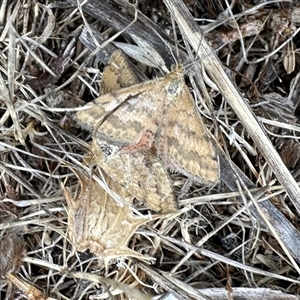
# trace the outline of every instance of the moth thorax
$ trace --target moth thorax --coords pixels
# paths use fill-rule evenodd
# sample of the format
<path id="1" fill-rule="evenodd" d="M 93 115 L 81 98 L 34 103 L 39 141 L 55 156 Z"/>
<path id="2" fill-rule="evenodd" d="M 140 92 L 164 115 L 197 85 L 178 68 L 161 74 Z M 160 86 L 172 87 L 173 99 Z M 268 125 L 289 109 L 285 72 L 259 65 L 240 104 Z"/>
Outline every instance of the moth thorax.
<path id="1" fill-rule="evenodd" d="M 107 145 L 104 145 L 100 146 L 101 153 L 102 152 L 106 155 L 104 156 L 108 156 L 112 155 L 113 151 L 113 149 Z"/>
<path id="2" fill-rule="evenodd" d="M 99 148 L 99 150 L 103 153 L 106 158 L 109 157 L 113 156 L 117 151 L 118 153 L 119 147 L 112 145 L 100 140 L 97 141 Z"/>
<path id="3" fill-rule="evenodd" d="M 176 97 L 181 91 L 184 83 L 183 82 L 183 78 L 178 76 L 172 76 L 167 83 L 166 86 L 167 95 L 172 97 Z"/>

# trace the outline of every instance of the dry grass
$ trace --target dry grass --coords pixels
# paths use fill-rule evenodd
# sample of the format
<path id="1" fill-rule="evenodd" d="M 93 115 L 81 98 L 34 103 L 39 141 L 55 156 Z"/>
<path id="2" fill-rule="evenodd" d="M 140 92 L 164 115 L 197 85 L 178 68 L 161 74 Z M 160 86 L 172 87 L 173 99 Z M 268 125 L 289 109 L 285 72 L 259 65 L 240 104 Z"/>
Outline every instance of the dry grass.
<path id="1" fill-rule="evenodd" d="M 75 0 L 62 2 L 24 1 L 1 2 L 0 13 L 0 96 L 1 101 L 0 138 L 1 159 L 0 242 L 0 299 L 150 299 L 152 295 L 169 292 L 179 299 L 232 299 L 244 299 L 240 294 L 252 299 L 295 299 L 299 289 L 300 236 L 297 223 L 299 218 L 297 181 L 299 177 L 298 109 L 299 89 L 299 41 L 295 37 L 299 23 L 299 3 L 273 3 L 254 6 L 253 1 L 244 1 L 229 8 L 224 1 L 185 1 L 187 6 L 205 33 L 210 49 L 208 56 L 201 53 L 202 61 L 195 63 L 191 32 L 181 26 L 174 25 L 166 7 L 162 3 L 142 0 L 138 7 L 142 14 L 135 15 L 135 7 L 123 1 L 89 1 L 88 5 L 77 9 Z M 214 187 L 196 185 L 179 174 L 171 174 L 179 209 L 178 213 L 150 222 L 138 229 L 128 246 L 138 252 L 156 258 L 155 264 L 148 265 L 136 259 L 112 260 L 107 271 L 102 261 L 89 252 L 78 253 L 68 239 L 68 217 L 61 182 L 74 194 L 79 190 L 78 179 L 68 166 L 91 175 L 89 168 L 82 163 L 91 142 L 91 134 L 80 128 L 72 118 L 76 109 L 97 97 L 101 81 L 101 73 L 115 47 L 114 42 L 133 44 L 133 34 L 150 42 L 163 59 L 170 70 L 179 54 L 181 62 L 193 62 L 194 72 L 187 83 L 192 89 L 207 127 L 212 133 L 220 153 L 221 181 Z M 207 59 L 216 56 L 221 60 L 238 96 L 243 95 L 237 106 L 220 82 L 213 82 L 217 71 L 207 64 Z M 239 108 L 245 101 L 250 105 L 245 108 L 253 112 L 263 133 L 255 137 L 254 124 Z M 139 79 L 158 75 L 160 71 L 137 64 L 135 70 Z M 139 213 L 149 214 L 139 202 L 136 208 Z M 271 143 L 264 144 L 262 139 L 268 137 Z M 283 163 L 287 168 L 275 168 Z M 164 1 L 170 5 L 178 1 Z M 176 22 L 181 22 L 173 11 Z M 251 291 L 243 288 L 257 288 Z M 292 295 L 275 294 L 281 292 Z"/>

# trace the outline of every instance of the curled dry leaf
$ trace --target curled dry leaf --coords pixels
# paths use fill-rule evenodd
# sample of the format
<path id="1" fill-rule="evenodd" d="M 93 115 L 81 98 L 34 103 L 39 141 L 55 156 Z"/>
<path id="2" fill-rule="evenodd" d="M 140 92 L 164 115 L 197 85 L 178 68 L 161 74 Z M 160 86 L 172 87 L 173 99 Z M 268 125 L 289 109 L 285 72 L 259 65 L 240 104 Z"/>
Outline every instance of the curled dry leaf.
<path id="1" fill-rule="evenodd" d="M 152 46 L 149 42 L 133 34 L 131 34 L 131 36 L 137 44 L 139 46 L 135 46 L 130 44 L 125 43 L 115 42 L 115 45 L 121 49 L 128 55 L 133 58 L 137 61 L 143 64 L 151 67 L 158 68 L 158 67 L 164 71 L 164 72 L 168 73 L 168 70 L 163 59 L 160 55 Z M 131 85 L 126 85 L 129 86 Z"/>
<path id="2" fill-rule="evenodd" d="M 122 88 L 131 86 L 138 83 L 137 77 L 136 76 L 126 60 L 126 58 L 121 50 L 115 50 L 111 56 L 108 64 L 105 68 L 103 72 L 101 84 L 100 94 L 103 95 L 118 90 Z"/>
<path id="3" fill-rule="evenodd" d="M 26 295 L 29 300 L 51 300 L 53 299 L 49 298 L 46 296 L 39 290 L 34 286 L 17 277 L 12 274 L 8 274 L 6 277 L 6 278 L 20 289 Z"/>
<path id="4" fill-rule="evenodd" d="M 14 273 L 18 271 L 22 262 L 22 258 L 24 257 L 25 253 L 25 244 L 23 240 L 18 235 L 14 230 L 6 235 L 0 238 L 0 277 L 5 276 L 10 273 Z"/>
<path id="5" fill-rule="evenodd" d="M 278 93 L 272 92 L 274 93 L 264 94 L 264 95 L 256 109 L 254 108 L 256 115 L 260 115 L 268 118 L 274 120 L 285 123 L 292 124 L 296 124 L 296 119 L 294 113 L 295 108 L 293 102 L 288 98 L 283 96 Z"/>
<path id="6" fill-rule="evenodd" d="M 50 299 L 35 287 L 14 275 L 14 273 L 18 272 L 21 264 L 22 264 L 22 258 L 26 255 L 25 247 L 25 243 L 21 237 L 19 237 L 16 231 L 12 231 L 0 239 L 0 278 L 4 277 L 16 286 L 26 295 L 29 300 L 45 300 Z"/>
<path id="7" fill-rule="evenodd" d="M 298 142 L 294 139 L 290 139 L 285 138 L 281 139 L 280 139 L 282 144 L 279 150 L 279 153 L 282 159 L 286 166 L 290 169 L 295 169 L 300 158 L 300 146 Z"/>
<path id="8" fill-rule="evenodd" d="M 9 203 L 0 202 L 0 224 L 7 224 L 16 220 L 17 218 L 17 214 L 16 207 L 13 205 Z M 15 190 L 10 186 L 6 186 L 6 193 L 3 195 L 11 199 L 16 200 L 12 197 L 18 195 L 14 193 Z"/>
<path id="9" fill-rule="evenodd" d="M 127 244 L 137 228 L 150 220 L 142 217 L 138 217 L 133 215 L 130 209 L 126 206 L 121 207 L 116 202 L 107 192 L 103 190 L 97 182 L 88 177 L 73 170 L 79 180 L 81 188 L 80 194 L 75 200 L 69 191 L 64 186 L 63 188 L 68 207 L 69 237 L 72 244 L 80 251 L 84 251 L 88 249 L 93 253 L 103 259 L 106 269 L 108 268 L 108 262 L 112 259 L 123 257 L 134 257 L 143 260 L 149 261 L 151 258 L 138 253 L 127 247 Z M 128 197 L 128 194 L 118 185 L 107 177 L 107 182 L 114 191 L 124 197 Z"/>
<path id="10" fill-rule="evenodd" d="M 294 41 L 290 41 L 285 47 L 286 50 L 283 56 L 283 64 L 287 74 L 291 74 L 295 69 L 296 65 L 296 55 L 293 42 Z"/>

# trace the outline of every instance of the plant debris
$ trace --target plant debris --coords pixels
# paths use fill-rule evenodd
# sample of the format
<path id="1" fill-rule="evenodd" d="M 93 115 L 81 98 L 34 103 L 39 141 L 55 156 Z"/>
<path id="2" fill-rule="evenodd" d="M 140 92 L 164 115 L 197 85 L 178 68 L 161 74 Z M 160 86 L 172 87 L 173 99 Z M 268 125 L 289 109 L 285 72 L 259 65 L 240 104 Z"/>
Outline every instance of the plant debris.
<path id="1" fill-rule="evenodd" d="M 295 299 L 298 294 L 300 267 L 300 236 L 298 222 L 300 210 L 299 167 L 299 45 L 300 1 L 280 2 L 247 0 L 234 2 L 179 0 L 149 1 L 98 0 L 34 1 L 11 0 L 0 3 L 0 115 L 1 182 L 0 187 L 0 299 L 153 299 L 160 296 L 169 299 Z M 157 195 L 172 194 L 169 214 L 155 212 L 143 197 L 125 193 L 122 186 L 130 181 L 119 165 L 115 166 L 125 177 L 121 180 L 111 180 L 109 163 L 104 173 L 93 159 L 88 163 L 91 147 L 96 147 L 93 132 L 81 128 L 73 116 L 101 95 L 123 87 L 123 78 L 112 83 L 119 85 L 104 91 L 105 69 L 112 54 L 117 48 L 125 52 L 134 80 L 128 81 L 127 86 L 163 77 L 179 65 L 185 66 L 185 83 L 200 114 L 207 132 L 218 153 L 221 179 L 212 186 L 204 185 L 176 172 L 165 172 L 168 184 Z M 188 126 L 190 120 L 187 116 L 177 122 Z M 140 195 L 149 195 L 144 181 Z"/>

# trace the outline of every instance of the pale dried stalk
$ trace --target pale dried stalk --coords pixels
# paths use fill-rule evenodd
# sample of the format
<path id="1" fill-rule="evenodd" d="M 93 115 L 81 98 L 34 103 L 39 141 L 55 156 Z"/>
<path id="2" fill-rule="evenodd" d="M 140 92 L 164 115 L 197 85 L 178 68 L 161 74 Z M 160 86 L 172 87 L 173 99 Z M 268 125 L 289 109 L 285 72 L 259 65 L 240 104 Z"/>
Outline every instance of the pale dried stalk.
<path id="1" fill-rule="evenodd" d="M 298 300 L 297 296 L 292 295 L 284 293 L 280 291 L 275 291 L 271 289 L 267 288 L 248 288 L 240 287 L 238 288 L 234 288 L 230 291 L 223 288 L 211 288 L 201 289 L 198 291 L 207 297 L 211 297 L 208 299 L 221 300 L 229 300 L 227 299 L 241 300 L 247 298 L 247 300 L 254 300 L 258 299 L 271 300 Z M 176 300 L 175 296 L 169 294 L 168 297 L 162 298 L 165 300 Z M 204 298 L 207 299 L 209 298 Z"/>
<path id="2" fill-rule="evenodd" d="M 11 27 L 9 33 L 9 41 L 8 64 L 8 90 L 1 75 L 0 78 L 0 89 L 2 97 L 3 102 L 4 101 L 6 105 L 10 115 L 13 121 L 16 134 L 16 139 L 20 141 L 20 143 L 24 144 L 24 139 L 20 123 L 13 103 L 14 93 L 14 83 L 15 61 L 15 55 L 16 37 Z"/>

